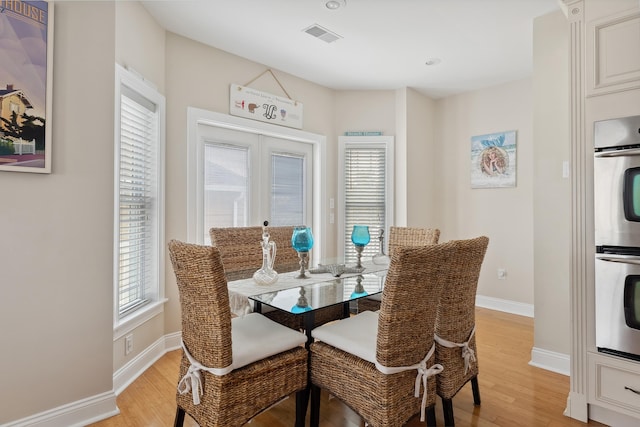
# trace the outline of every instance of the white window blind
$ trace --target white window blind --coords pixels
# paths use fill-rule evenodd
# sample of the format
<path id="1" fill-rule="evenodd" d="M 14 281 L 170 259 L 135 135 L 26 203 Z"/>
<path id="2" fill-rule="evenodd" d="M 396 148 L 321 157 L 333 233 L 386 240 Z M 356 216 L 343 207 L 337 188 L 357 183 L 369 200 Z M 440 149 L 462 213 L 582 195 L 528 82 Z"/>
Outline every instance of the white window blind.
<path id="1" fill-rule="evenodd" d="M 344 237 L 345 251 L 345 262 L 352 262 L 356 261 L 356 253 L 351 238 L 351 233 L 354 225 L 368 225 L 371 236 L 371 242 L 365 247 L 362 257 L 371 257 L 379 251 L 378 238 L 378 230 L 386 228 L 385 218 L 386 214 L 386 150 L 384 146 L 377 147 L 373 146 L 369 147 L 347 146 L 344 153 L 344 185 L 345 219 Z"/>
<path id="2" fill-rule="evenodd" d="M 206 232 L 205 241 L 210 244 L 208 233 L 210 226 L 223 227 L 233 227 L 246 226 L 249 221 L 250 196 L 249 173 L 250 167 L 248 147 L 214 143 L 206 143 L 204 147 L 204 220 L 208 227 L 204 227 Z"/>
<path id="3" fill-rule="evenodd" d="M 304 224 L 305 212 L 305 167 L 305 159 L 301 156 L 282 154 L 272 154 L 271 217 L 273 226 L 292 225 L 297 225 Z"/>
<path id="4" fill-rule="evenodd" d="M 132 77 L 126 70 L 118 68 L 119 84 L 117 101 L 119 109 L 116 148 L 116 249 L 115 283 L 116 304 L 115 311 L 116 325 L 150 303 L 159 301 L 162 293 L 160 272 L 163 235 L 162 195 L 163 147 L 162 128 L 164 121 L 164 98 L 136 77 Z"/>
<path id="5" fill-rule="evenodd" d="M 384 136 L 339 136 L 339 163 L 341 167 L 339 178 L 339 205 L 343 210 L 344 214 L 339 216 L 339 253 L 347 263 L 355 263 L 357 256 L 351 239 L 351 235 L 354 225 L 365 225 L 369 227 L 370 237 L 370 242 L 363 251 L 363 258 L 371 257 L 380 251 L 379 238 L 381 229 L 388 233 L 389 226 L 393 224 L 394 198 L 394 185 L 393 181 L 394 173 L 394 136 Z M 387 241 L 385 236 L 385 246 Z"/>

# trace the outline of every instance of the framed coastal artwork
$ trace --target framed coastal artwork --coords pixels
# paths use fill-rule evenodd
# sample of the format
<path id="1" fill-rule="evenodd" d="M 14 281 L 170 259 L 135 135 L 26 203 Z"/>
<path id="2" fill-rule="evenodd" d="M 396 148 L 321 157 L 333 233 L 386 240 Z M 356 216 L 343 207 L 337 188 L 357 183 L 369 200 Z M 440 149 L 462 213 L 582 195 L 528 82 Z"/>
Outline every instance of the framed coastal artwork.
<path id="1" fill-rule="evenodd" d="M 0 0 L 0 171 L 43 173 L 51 173 L 52 134 L 51 130 L 52 116 L 53 14 L 53 1 Z"/>
<path id="2" fill-rule="evenodd" d="M 475 136 L 471 136 L 471 188 L 491 188 L 516 187 L 516 131 L 507 131 L 490 134 Z"/>

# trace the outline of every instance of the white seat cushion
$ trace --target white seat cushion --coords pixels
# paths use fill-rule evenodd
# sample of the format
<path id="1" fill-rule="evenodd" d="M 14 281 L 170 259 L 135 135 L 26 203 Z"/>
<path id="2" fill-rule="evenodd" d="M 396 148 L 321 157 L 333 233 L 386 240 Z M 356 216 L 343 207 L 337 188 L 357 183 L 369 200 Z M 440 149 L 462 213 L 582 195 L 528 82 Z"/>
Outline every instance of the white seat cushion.
<path id="1" fill-rule="evenodd" d="M 233 369 L 239 368 L 268 357 L 277 354 L 304 344 L 307 339 L 306 335 L 277 323 L 258 313 L 252 313 L 232 319 L 232 339 Z"/>
<path id="2" fill-rule="evenodd" d="M 372 363 L 376 363 L 376 347 L 378 324 L 378 312 L 366 311 L 357 315 L 321 326 L 312 330 L 312 336 L 315 340 L 323 342 Z"/>
<path id="3" fill-rule="evenodd" d="M 381 302 L 382 298 L 382 293 L 378 293 L 367 297 L 367 299 L 374 300 Z"/>

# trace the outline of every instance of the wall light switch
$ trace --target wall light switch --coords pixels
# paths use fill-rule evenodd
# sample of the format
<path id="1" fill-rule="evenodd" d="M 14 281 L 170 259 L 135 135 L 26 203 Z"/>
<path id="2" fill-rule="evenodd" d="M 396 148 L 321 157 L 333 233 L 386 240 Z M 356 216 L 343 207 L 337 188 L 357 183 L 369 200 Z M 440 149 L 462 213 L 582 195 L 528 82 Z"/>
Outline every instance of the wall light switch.
<path id="1" fill-rule="evenodd" d="M 569 178 L 570 172 L 569 165 L 569 161 L 563 161 L 562 166 L 562 177 L 565 178 Z"/>

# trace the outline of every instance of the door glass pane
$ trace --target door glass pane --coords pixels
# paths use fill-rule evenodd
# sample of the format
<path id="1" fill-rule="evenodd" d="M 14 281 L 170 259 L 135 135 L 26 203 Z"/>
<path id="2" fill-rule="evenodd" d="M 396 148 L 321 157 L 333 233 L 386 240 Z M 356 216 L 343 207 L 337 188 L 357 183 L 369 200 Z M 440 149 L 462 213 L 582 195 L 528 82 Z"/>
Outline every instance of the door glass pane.
<path id="1" fill-rule="evenodd" d="M 204 172 L 204 242 L 210 244 L 209 229 L 214 226 L 219 227 L 235 227 L 248 226 L 249 210 L 249 148 L 227 145 L 206 143 L 204 147 L 204 159 L 205 163 Z"/>
<path id="2" fill-rule="evenodd" d="M 305 170 L 303 157 L 284 154 L 272 154 L 271 159 L 272 172 L 271 195 L 271 224 L 275 226 L 292 225 L 300 225 L 304 224 L 304 191 L 305 181 L 304 176 Z"/>

